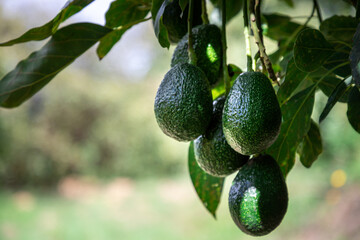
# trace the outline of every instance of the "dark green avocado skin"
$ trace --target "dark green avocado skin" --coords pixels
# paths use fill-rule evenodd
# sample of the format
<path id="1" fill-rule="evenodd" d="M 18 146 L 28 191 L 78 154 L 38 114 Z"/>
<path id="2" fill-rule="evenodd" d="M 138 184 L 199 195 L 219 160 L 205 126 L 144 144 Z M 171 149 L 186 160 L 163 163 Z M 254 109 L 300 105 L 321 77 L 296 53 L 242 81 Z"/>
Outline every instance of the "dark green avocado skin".
<path id="1" fill-rule="evenodd" d="M 221 77 L 222 61 L 222 49 L 221 34 L 220 30 L 217 26 L 213 25 L 200 25 L 192 29 L 193 37 L 194 41 L 193 46 L 195 53 L 197 57 L 197 61 L 196 65 L 203 70 L 207 77 L 211 86 L 215 85 Z M 185 63 L 189 62 L 188 49 L 188 34 L 186 34 L 180 41 L 174 51 L 171 62 L 172 67 L 180 63 Z"/>
<path id="2" fill-rule="evenodd" d="M 202 134 L 204 134 L 210 122 L 212 114 L 212 94 L 205 74 L 197 67 L 190 64 L 186 63 L 177 65 L 168 71 L 165 76 L 158 89 L 155 99 L 154 110 L 156 119 L 159 126 L 165 134 L 179 141 L 190 141 L 195 139 Z"/>
<path id="3" fill-rule="evenodd" d="M 235 81 L 226 100 L 223 112 L 223 129 L 226 139 L 231 147 L 238 152 L 245 155 L 249 155 L 261 153 L 273 144 L 277 138 L 280 130 L 282 116 L 279 104 L 273 88 L 268 78 L 263 73 L 257 72 L 247 72 L 240 75 Z"/>
<path id="4" fill-rule="evenodd" d="M 233 150 L 227 142 L 223 133 L 222 126 L 222 112 L 226 97 L 222 96 L 213 101 L 213 114 L 212 119 L 206 133 L 197 138 L 194 142 L 195 158 L 199 166 L 206 172 L 211 175 L 218 177 L 224 177 L 231 174 L 237 170 L 243 165 L 245 164 L 249 157 L 240 154 Z"/>
<path id="5" fill-rule="evenodd" d="M 179 0 L 174 0 L 165 7 L 163 15 L 163 22 L 168 32 L 169 39 L 171 43 L 177 43 L 187 32 L 187 23 L 189 7 L 187 6 L 182 13 L 182 11 L 179 4 Z M 194 11 L 193 26 L 196 26 L 202 24 L 201 13 L 201 0 L 196 0 L 194 3 Z"/>
<path id="6" fill-rule="evenodd" d="M 250 235 L 257 236 L 266 235 L 275 229 L 281 222 L 287 210 L 288 202 L 288 193 L 285 181 L 281 171 L 276 161 L 270 155 L 261 155 L 261 156 L 250 159 L 239 171 L 232 184 L 229 195 L 229 207 L 231 215 L 236 225 L 244 232 Z"/>

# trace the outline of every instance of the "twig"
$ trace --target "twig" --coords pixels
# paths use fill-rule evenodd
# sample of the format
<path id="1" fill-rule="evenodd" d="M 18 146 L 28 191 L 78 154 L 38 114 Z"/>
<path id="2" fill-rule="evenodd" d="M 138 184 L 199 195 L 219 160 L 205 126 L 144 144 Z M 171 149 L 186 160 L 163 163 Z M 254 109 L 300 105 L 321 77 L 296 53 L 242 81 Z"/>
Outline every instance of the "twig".
<path id="1" fill-rule="evenodd" d="M 322 23 L 322 16 L 319 4 L 317 0 L 313 0 L 314 5 L 317 13 L 318 18 L 320 23 Z"/>
<path id="2" fill-rule="evenodd" d="M 247 69 L 248 73 L 250 71 L 256 70 L 252 68 L 252 56 L 251 52 L 250 35 L 249 17 L 248 14 L 248 0 L 244 0 L 243 16 L 244 20 L 244 32 L 246 49 L 247 61 Z"/>
<path id="3" fill-rule="evenodd" d="M 222 38 L 222 49 L 223 47 L 222 61 L 223 75 L 225 87 L 225 93 L 227 96 L 230 90 L 230 82 L 227 65 L 227 56 L 226 51 L 227 51 L 226 32 L 226 0 L 222 0 L 222 26 L 221 30 Z"/>
<path id="4" fill-rule="evenodd" d="M 194 2 L 193 0 L 189 0 L 189 6 L 188 23 L 188 52 L 189 56 L 190 64 L 196 65 L 197 61 L 197 59 L 193 46 L 193 39 L 192 30 L 193 12 L 193 8 Z"/>
<path id="5" fill-rule="evenodd" d="M 250 21 L 252 30 L 253 30 L 255 41 L 258 46 L 260 54 L 260 58 L 268 73 L 271 80 L 277 84 L 280 85 L 278 81 L 274 71 L 272 67 L 272 64 L 266 52 L 266 49 L 264 45 L 262 32 L 261 23 L 260 1 L 261 0 L 250 0 Z"/>
<path id="6" fill-rule="evenodd" d="M 202 0 L 202 16 L 201 14 L 203 24 L 209 24 L 209 22 L 206 6 L 206 0 Z"/>

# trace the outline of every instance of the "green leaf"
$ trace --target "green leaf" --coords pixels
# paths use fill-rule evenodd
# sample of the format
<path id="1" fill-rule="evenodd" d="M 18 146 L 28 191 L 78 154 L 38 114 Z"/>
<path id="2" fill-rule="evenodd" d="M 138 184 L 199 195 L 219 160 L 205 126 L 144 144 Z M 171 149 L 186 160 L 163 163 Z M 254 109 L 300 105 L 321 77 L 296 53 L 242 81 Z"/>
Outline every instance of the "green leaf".
<path id="1" fill-rule="evenodd" d="M 235 80 L 243 71 L 237 66 L 233 64 L 228 64 L 228 71 L 230 79 L 230 86 L 232 86 Z M 212 95 L 214 100 L 215 99 L 224 94 L 226 89 L 225 90 L 225 86 L 224 81 L 220 81 L 212 90 Z"/>
<path id="2" fill-rule="evenodd" d="M 153 0 L 151 11 L 153 22 L 155 34 L 161 46 L 165 48 L 169 48 L 170 46 L 170 42 L 168 34 L 168 32 L 162 21 L 162 17 L 166 6 L 171 3 L 171 0 L 164 0 L 166 1 L 158 0 Z"/>
<path id="3" fill-rule="evenodd" d="M 335 105 L 341 97 L 347 91 L 349 87 L 344 83 L 345 79 L 339 83 L 329 97 L 325 107 L 321 114 L 319 118 L 319 122 L 322 122 L 327 116 L 331 110 Z"/>
<path id="4" fill-rule="evenodd" d="M 314 83 L 313 85 L 298 93 L 292 97 L 281 106 L 281 110 L 283 115 L 283 120 L 280 133 L 276 141 L 267 151 L 279 164 L 285 177 L 294 165 L 296 151 L 297 147 L 310 128 L 310 122 L 314 104 L 314 96 L 316 87 Z"/>
<path id="5" fill-rule="evenodd" d="M 79 12 L 85 7 L 95 0 L 74 0 L 72 1 L 68 1 L 65 5 L 63 9 L 58 13 L 56 17 L 49 22 L 42 26 L 30 29 L 25 33 L 19 37 L 15 39 L 2 43 L 0 43 L 0 46 L 12 46 L 12 45 L 26 42 L 31 41 L 36 41 L 43 40 L 49 37 L 54 34 L 57 30 L 60 24 L 73 15 Z"/>
<path id="6" fill-rule="evenodd" d="M 226 22 L 228 22 L 240 12 L 243 6 L 244 5 L 243 0 L 226 0 Z M 219 16 L 221 16 L 220 14 L 222 11 L 222 0 L 211 0 L 211 1 L 214 6 L 215 7 L 213 11 L 218 12 Z"/>
<path id="7" fill-rule="evenodd" d="M 189 0 L 179 0 L 179 4 L 182 11 L 184 11 L 189 2 Z"/>
<path id="8" fill-rule="evenodd" d="M 318 86 L 323 93 L 328 97 L 330 97 L 332 93 L 333 93 L 335 89 L 339 84 L 344 85 L 340 87 L 342 88 L 346 88 L 346 84 L 340 79 L 336 77 L 334 76 L 336 75 L 331 75 L 324 78 L 323 79 L 319 84 Z M 349 91 L 346 91 L 338 100 L 339 102 L 343 102 L 343 103 L 347 102 L 348 96 Z M 316 78 L 318 79 L 311 79 L 315 82 L 316 82 L 320 79 Z"/>
<path id="9" fill-rule="evenodd" d="M 360 88 L 360 24 L 358 24 L 356 32 L 353 39 L 353 47 L 350 54 L 350 64 L 354 81 L 358 88 L 359 86 Z"/>
<path id="10" fill-rule="evenodd" d="M 111 30 L 99 25 L 88 23 L 80 23 L 67 26 L 57 31 L 50 40 L 38 51 L 34 52 L 26 59 L 18 63 L 14 70 L 8 73 L 0 82 L 0 106 L 9 108 L 18 106 L 32 96 L 48 83 L 62 70 L 74 61 L 78 57 L 92 46 L 101 38 Z"/>
<path id="11" fill-rule="evenodd" d="M 151 0 L 116 0 L 111 3 L 110 7 L 106 13 L 105 17 L 106 19 L 106 26 L 110 28 L 114 28 L 130 24 L 134 22 L 139 20 L 144 19 L 149 12 L 151 7 Z"/>
<path id="12" fill-rule="evenodd" d="M 297 149 L 297 153 L 299 154 L 301 163 L 305 166 L 305 167 L 310 168 L 313 163 L 323 151 L 322 141 L 319 127 L 312 119 L 311 121 L 310 128 L 308 132 L 304 137 L 302 141 L 299 145 Z"/>
<path id="13" fill-rule="evenodd" d="M 193 143 L 191 141 L 189 149 L 188 161 L 189 171 L 192 182 L 197 194 L 201 201 L 208 211 L 212 214 L 215 219 L 216 217 L 216 211 L 219 204 L 222 192 L 224 182 L 224 178 L 214 177 L 204 172 L 198 165 L 195 159 L 194 148 Z"/>
<path id="14" fill-rule="evenodd" d="M 356 87 L 352 87 L 352 89 L 350 90 L 348 102 L 347 116 L 350 123 L 353 128 L 359 133 L 360 133 L 360 93 L 358 88 Z"/>
<path id="15" fill-rule="evenodd" d="M 106 14 L 106 26 L 110 28 L 116 28 L 101 39 L 99 45 L 97 49 L 97 54 L 100 60 L 104 57 L 121 38 L 124 33 L 134 25 L 144 21 L 144 19 L 150 10 L 150 6 L 151 2 L 148 0 L 117 0 L 112 2 L 109 9 Z"/>
<path id="16" fill-rule="evenodd" d="M 289 37 L 292 37 L 293 33 L 297 31 L 303 27 L 299 24 L 291 21 L 291 19 L 289 16 L 278 14 L 265 14 L 262 16 L 266 19 L 265 20 L 266 25 L 264 31 L 264 35 L 274 40 L 279 41 L 283 41 L 283 40 L 287 41 Z"/>
<path id="17" fill-rule="evenodd" d="M 339 68 L 338 68 L 333 72 L 336 74 L 342 77 L 346 77 L 350 75 L 351 75 L 351 69 L 349 59 L 350 50 L 343 47 L 343 48 L 340 49 L 336 49 L 336 53 L 335 51 L 326 61 L 323 66 L 328 69 L 331 69 L 343 63 L 348 62 L 348 64 Z"/>
<path id="18" fill-rule="evenodd" d="M 284 81 L 281 85 L 277 93 L 277 96 L 280 104 L 281 104 L 289 98 L 290 98 L 292 94 L 300 83 L 307 77 L 308 73 L 304 72 L 297 68 L 297 67 L 293 58 L 292 57 L 288 64 L 286 69 L 286 73 Z"/>
<path id="19" fill-rule="evenodd" d="M 356 18 L 349 16 L 339 16 L 335 15 L 323 21 L 320 26 L 320 30 L 328 41 L 338 41 L 350 44 L 351 46 L 352 42 L 353 36 L 356 30 L 357 24 L 358 26 L 358 21 Z"/>
<path id="20" fill-rule="evenodd" d="M 326 40 L 320 31 L 312 29 L 303 29 L 298 35 L 295 42 L 294 47 L 294 56 L 295 62 L 298 68 L 303 71 L 307 72 L 311 72 L 317 69 L 323 65 L 329 57 L 333 54 L 334 50 L 331 44 L 328 42 Z"/>

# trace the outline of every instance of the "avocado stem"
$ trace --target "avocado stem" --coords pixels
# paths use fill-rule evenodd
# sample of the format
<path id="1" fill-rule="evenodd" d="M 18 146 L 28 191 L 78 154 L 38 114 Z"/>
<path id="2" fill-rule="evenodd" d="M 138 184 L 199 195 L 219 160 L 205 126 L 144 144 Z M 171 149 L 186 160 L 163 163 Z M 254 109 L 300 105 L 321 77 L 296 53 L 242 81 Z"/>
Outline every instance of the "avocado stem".
<path id="1" fill-rule="evenodd" d="M 243 16 L 244 20 L 244 33 L 246 49 L 247 63 L 247 70 L 248 72 L 253 71 L 256 69 L 251 65 L 253 64 L 252 59 L 251 49 L 250 36 L 249 15 L 248 17 L 248 0 L 244 0 Z"/>
<path id="2" fill-rule="evenodd" d="M 193 47 L 193 39 L 192 30 L 193 12 L 194 0 L 189 0 L 189 10 L 187 22 L 188 22 L 188 51 L 190 64 L 195 65 L 196 65 L 197 61 L 197 59 L 195 51 Z"/>
<path id="3" fill-rule="evenodd" d="M 202 16 L 201 14 L 203 24 L 209 24 L 209 22 L 206 6 L 206 0 L 202 0 Z"/>
<path id="4" fill-rule="evenodd" d="M 227 96 L 230 90 L 230 82 L 227 65 L 227 55 L 226 53 L 227 49 L 226 30 L 226 0 L 223 0 L 221 1 L 222 5 L 222 26 L 221 30 L 222 40 L 222 46 L 223 50 L 222 57 L 222 64 L 223 74 L 225 89 L 225 95 Z"/>
<path id="5" fill-rule="evenodd" d="M 269 78 L 275 83 L 279 85 L 280 85 L 275 74 L 274 70 L 273 70 L 271 61 L 266 52 L 266 49 L 263 41 L 263 37 L 261 23 L 261 14 L 260 7 L 261 0 L 250 0 L 250 6 L 249 4 L 250 14 L 250 21 L 252 30 L 253 30 L 255 41 L 258 46 L 260 54 L 260 58 L 269 75 Z"/>

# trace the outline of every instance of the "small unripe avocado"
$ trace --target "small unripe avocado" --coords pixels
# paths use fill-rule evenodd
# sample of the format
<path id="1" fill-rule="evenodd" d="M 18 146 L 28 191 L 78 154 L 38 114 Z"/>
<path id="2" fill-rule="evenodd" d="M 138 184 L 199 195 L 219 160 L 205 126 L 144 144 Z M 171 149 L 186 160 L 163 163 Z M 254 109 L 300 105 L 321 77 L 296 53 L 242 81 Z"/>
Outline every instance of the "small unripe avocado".
<path id="1" fill-rule="evenodd" d="M 232 148 L 238 152 L 245 155 L 249 155 L 261 153 L 273 144 L 277 138 L 280 130 L 282 116 L 279 104 L 273 88 L 267 76 L 259 72 L 247 72 L 240 75 L 235 81 L 226 100 L 223 112 L 223 130 L 227 141 Z"/>
<path id="2" fill-rule="evenodd" d="M 165 134 L 179 141 L 190 141 L 195 139 L 205 132 L 210 122 L 212 114 L 212 94 L 205 74 L 197 67 L 187 63 L 183 63 L 175 66 L 166 74 L 158 89 L 155 100 L 154 109 L 156 119 L 159 126 Z"/>
<path id="3" fill-rule="evenodd" d="M 274 230 L 281 222 L 287 210 L 288 202 L 288 193 L 286 184 L 280 168 L 275 160 L 270 155 L 263 155 L 251 159 L 240 169 L 232 184 L 229 195 L 229 209 L 232 217 L 236 225 L 245 233 L 255 236 L 262 236 L 267 234 Z"/>
<path id="4" fill-rule="evenodd" d="M 202 70 L 203 70 L 207 77 L 211 86 L 215 85 L 221 77 L 222 61 L 222 51 L 221 30 L 215 25 L 210 24 L 206 25 L 195 26 L 192 30 L 193 42 L 193 46 L 197 59 L 196 65 Z M 186 34 L 179 42 L 173 54 L 171 62 L 172 67 L 180 63 L 185 63 L 189 62 L 188 47 L 188 34 Z"/>
<path id="5" fill-rule="evenodd" d="M 206 172 L 211 175 L 218 177 L 224 177 L 231 174 L 237 170 L 243 165 L 245 164 L 249 157 L 240 154 L 232 149 L 226 141 L 222 128 L 222 112 L 225 101 L 225 96 L 219 96 L 213 103 L 213 114 L 212 119 L 210 125 L 206 131 L 206 133 L 197 138 L 194 142 L 195 158 L 199 166 Z"/>

